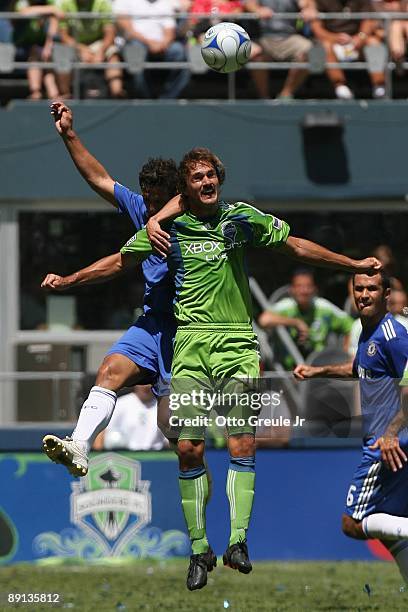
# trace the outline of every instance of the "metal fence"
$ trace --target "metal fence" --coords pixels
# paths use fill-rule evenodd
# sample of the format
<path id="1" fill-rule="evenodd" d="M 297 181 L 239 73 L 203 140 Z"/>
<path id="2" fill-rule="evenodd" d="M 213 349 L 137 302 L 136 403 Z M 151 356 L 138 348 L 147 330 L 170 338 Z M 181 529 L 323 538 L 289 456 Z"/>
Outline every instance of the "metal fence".
<path id="1" fill-rule="evenodd" d="M 344 70 L 365 70 L 385 73 L 386 99 L 392 98 L 392 74 L 396 66 L 389 53 L 390 32 L 392 20 L 408 20 L 408 12 L 373 12 L 366 13 L 317 13 L 316 17 L 322 21 L 334 19 L 360 20 L 369 19 L 383 24 L 385 45 L 381 45 L 381 53 L 372 58 L 368 57 L 366 61 L 327 63 L 323 55 L 312 52 L 320 46 L 317 42 L 312 49 L 307 62 L 250 62 L 245 67 L 250 70 L 286 70 L 292 68 L 305 68 L 312 74 L 321 74 L 328 68 L 340 68 Z M 59 58 L 54 57 L 52 62 L 15 62 L 10 44 L 6 52 L 5 43 L 0 43 L 0 73 L 9 73 L 17 69 L 26 69 L 30 67 L 38 67 L 46 69 L 73 71 L 73 98 L 80 99 L 80 76 L 82 71 L 91 70 L 102 70 L 108 67 L 133 71 L 142 70 L 175 70 L 185 68 L 190 69 L 193 74 L 205 73 L 209 70 L 197 54 L 188 54 L 188 61 L 182 62 L 145 61 L 139 66 L 132 68 L 128 61 L 113 63 L 104 62 L 91 64 L 78 61 L 72 56 L 68 58 L 62 53 Z M 228 14 L 216 14 L 200 13 L 192 15 L 188 13 L 178 13 L 174 15 L 155 15 L 154 19 L 171 16 L 178 21 L 192 18 L 222 21 L 233 19 L 238 22 L 243 21 L 259 21 L 258 15 L 252 13 Z M 119 15 L 84 12 L 66 14 L 66 18 L 76 23 L 82 20 L 108 19 L 115 21 Z M 236 98 L 236 73 L 229 73 L 226 77 L 228 85 L 228 99 L 233 102 Z M 274 13 L 273 18 L 288 20 L 302 20 L 302 13 Z M 33 19 L 33 14 L 29 16 L 11 12 L 1 12 L 0 18 L 16 20 L 25 19 Z M 74 38 L 78 38 L 78 29 L 74 28 L 72 33 Z M 408 61 L 401 64 L 402 69 L 408 69 Z M 137 18 L 144 18 L 141 14 Z"/>

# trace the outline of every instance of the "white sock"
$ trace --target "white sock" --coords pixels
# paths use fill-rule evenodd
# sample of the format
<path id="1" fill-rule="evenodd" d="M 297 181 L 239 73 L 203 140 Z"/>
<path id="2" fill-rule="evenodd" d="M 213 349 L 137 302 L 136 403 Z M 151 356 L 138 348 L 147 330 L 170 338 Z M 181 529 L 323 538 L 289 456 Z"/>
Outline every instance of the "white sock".
<path id="1" fill-rule="evenodd" d="M 97 386 L 91 388 L 88 398 L 85 401 L 81 409 L 77 424 L 72 434 L 72 438 L 77 442 L 84 444 L 88 453 L 97 435 L 106 428 L 109 423 L 115 407 L 117 397 L 116 392 Z"/>
<path id="2" fill-rule="evenodd" d="M 383 543 L 393 556 L 399 568 L 402 577 L 408 584 L 408 540 L 402 540 L 397 542 L 383 541 Z"/>
<path id="3" fill-rule="evenodd" d="M 400 540 L 408 537 L 408 518 L 390 515 L 383 513 L 379 513 L 370 515 L 363 519 L 362 524 L 362 528 L 367 537 L 370 538 L 384 540 Z"/>

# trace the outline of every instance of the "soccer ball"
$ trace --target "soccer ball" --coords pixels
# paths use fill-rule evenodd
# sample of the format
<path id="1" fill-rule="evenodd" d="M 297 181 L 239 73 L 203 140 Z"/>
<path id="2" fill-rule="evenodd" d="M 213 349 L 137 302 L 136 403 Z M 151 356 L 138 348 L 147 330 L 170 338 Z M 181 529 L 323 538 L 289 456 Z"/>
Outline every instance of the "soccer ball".
<path id="1" fill-rule="evenodd" d="M 202 56 L 206 64 L 212 69 L 218 72 L 227 73 L 237 71 L 249 61 L 251 50 L 251 42 L 248 33 L 240 26 L 234 23 L 222 22 L 208 29 L 204 36 L 201 51 Z"/>

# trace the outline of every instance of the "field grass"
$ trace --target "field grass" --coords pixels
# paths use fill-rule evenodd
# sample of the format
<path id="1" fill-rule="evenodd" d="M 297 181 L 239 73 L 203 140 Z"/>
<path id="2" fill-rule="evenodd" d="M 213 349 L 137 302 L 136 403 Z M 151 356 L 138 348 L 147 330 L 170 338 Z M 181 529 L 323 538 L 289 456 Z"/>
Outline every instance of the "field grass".
<path id="1" fill-rule="evenodd" d="M 203 590 L 190 593 L 185 588 L 187 560 L 167 561 L 139 561 L 126 564 L 96 565 L 79 564 L 52 566 L 40 566 L 18 565 L 0 568 L 0 591 L 2 595 L 0 610 L 20 609 L 36 611 L 57 609 L 69 609 L 84 612 L 167 610 L 178 612 L 213 612 L 226 610 L 230 612 L 297 611 L 362 611 L 380 610 L 385 612 L 408 611 L 408 593 L 394 564 L 375 562 L 371 563 L 349 562 L 256 563 L 252 574 L 245 576 L 219 565 L 209 576 L 209 583 Z M 61 608 L 57 608 L 49 604 L 13 605 L 6 603 L 5 592 L 35 592 L 60 593 L 63 600 Z"/>

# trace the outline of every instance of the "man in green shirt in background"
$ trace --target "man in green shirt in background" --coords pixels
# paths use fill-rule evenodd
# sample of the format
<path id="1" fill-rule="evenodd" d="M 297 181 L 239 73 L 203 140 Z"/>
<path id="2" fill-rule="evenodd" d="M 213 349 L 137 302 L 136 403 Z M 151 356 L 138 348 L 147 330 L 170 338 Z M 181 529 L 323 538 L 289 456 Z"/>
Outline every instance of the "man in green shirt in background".
<path id="1" fill-rule="evenodd" d="M 329 334 L 333 333 L 343 337 L 342 348 L 347 352 L 350 331 L 354 320 L 346 313 L 326 299 L 318 296 L 316 283 L 312 271 L 305 269 L 297 269 L 292 277 L 288 296 L 271 305 L 269 309 L 262 312 L 257 322 L 265 329 L 272 329 L 278 325 L 286 326 L 302 357 L 306 359 L 310 354 L 324 350 L 327 346 Z M 292 356 L 287 352 L 283 346 L 278 346 L 276 351 L 277 359 L 288 370 L 292 370 L 297 364 Z"/>
<path id="2" fill-rule="evenodd" d="M 301 261 L 345 270 L 371 272 L 381 268 L 380 262 L 373 257 L 358 261 L 330 251 L 310 241 L 289 236 L 289 226 L 283 221 L 242 202 L 231 204 L 219 200 L 221 186 L 225 177 L 224 167 L 219 159 L 207 149 L 197 148 L 186 154 L 179 167 L 180 188 L 186 211 L 171 221 L 175 209 L 170 203 L 153 217 L 151 226 L 167 219 L 166 231 L 157 228 L 151 237 L 160 250 L 169 248 L 168 267 L 175 280 L 174 311 L 178 322 L 172 366 L 171 423 L 178 431 L 179 480 L 183 509 L 192 545 L 192 552 L 186 586 L 191 590 L 200 589 L 207 584 L 207 574 L 216 564 L 216 557 L 208 543 L 205 522 L 205 509 L 208 497 L 208 483 L 204 460 L 204 434 L 209 411 L 216 401 L 217 412 L 226 418 L 230 459 L 227 482 L 231 527 L 229 545 L 223 557 L 224 564 L 246 574 L 252 570 L 246 542 L 246 536 L 253 504 L 255 476 L 255 412 L 248 401 L 241 401 L 253 387 L 253 380 L 259 378 L 259 357 L 257 340 L 252 328 L 252 305 L 245 263 L 245 251 L 248 246 L 273 248 L 276 252 L 291 256 Z M 148 257 L 153 249 L 145 228 L 130 239 L 120 252 L 97 262 L 74 274 L 76 285 L 106 280 Z M 229 401 L 228 393 L 235 393 L 238 401 Z"/>

